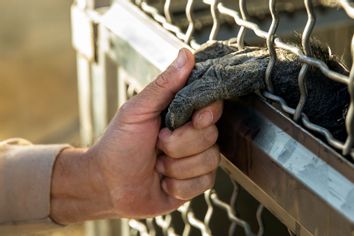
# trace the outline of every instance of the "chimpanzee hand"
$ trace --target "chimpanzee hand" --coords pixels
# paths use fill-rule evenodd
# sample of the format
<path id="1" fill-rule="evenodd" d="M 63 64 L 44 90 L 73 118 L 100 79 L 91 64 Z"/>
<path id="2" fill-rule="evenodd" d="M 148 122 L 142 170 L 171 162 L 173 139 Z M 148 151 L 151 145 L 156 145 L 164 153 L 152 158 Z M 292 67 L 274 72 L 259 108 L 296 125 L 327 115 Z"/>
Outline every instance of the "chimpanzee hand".
<path id="1" fill-rule="evenodd" d="M 195 55 L 196 63 L 190 75 L 186 86 L 178 92 L 170 104 L 165 119 L 165 124 L 169 129 L 173 130 L 181 126 L 189 120 L 193 112 L 215 101 L 234 98 L 252 93 L 265 88 L 265 75 L 269 60 L 269 54 L 267 48 L 261 47 L 248 47 L 238 51 L 226 42 L 214 42 L 203 45 Z M 343 141 L 347 136 L 344 122 L 349 102 L 348 90 L 346 85 L 327 78 L 317 67 L 309 67 L 306 76 L 305 85 L 307 89 L 307 97 L 303 112 L 309 117 L 310 121 L 329 130 L 335 138 Z M 270 79 L 273 85 L 274 94 L 284 99 L 288 106 L 295 108 L 299 102 L 300 96 L 298 79 L 300 70 L 303 64 L 296 55 L 284 49 L 276 48 L 276 61 L 270 75 Z M 312 56 L 325 62 L 330 69 L 348 76 L 348 71 L 328 50 L 315 40 L 311 39 L 310 43 Z"/>
<path id="2" fill-rule="evenodd" d="M 267 51 L 259 48 L 248 48 L 244 50 L 234 51 L 237 49 L 220 42 L 213 42 L 203 46 L 195 53 L 196 62 L 195 66 L 189 78 L 186 86 L 176 94 L 168 109 L 165 120 L 165 124 L 169 129 L 173 130 L 181 126 L 187 122 L 192 115 L 193 111 L 197 110 L 209 104 L 218 100 L 228 99 L 248 94 L 258 90 L 264 88 L 264 75 L 268 62 Z"/>

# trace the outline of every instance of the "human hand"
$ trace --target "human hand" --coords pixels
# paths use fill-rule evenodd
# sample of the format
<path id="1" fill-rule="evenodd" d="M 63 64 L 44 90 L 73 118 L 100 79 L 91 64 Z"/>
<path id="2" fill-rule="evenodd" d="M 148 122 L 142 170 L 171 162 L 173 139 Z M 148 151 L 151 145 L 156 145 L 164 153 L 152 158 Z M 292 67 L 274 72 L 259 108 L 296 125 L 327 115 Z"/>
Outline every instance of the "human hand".
<path id="1" fill-rule="evenodd" d="M 81 151 L 77 149 L 65 149 L 58 158 L 54 168 L 52 186 L 52 206 L 51 215 L 54 220 L 63 224 L 95 219 L 118 217 L 133 218 L 141 218 L 150 217 L 166 213 L 176 209 L 183 203 L 200 194 L 211 187 L 214 183 L 215 173 L 220 157 L 216 143 L 218 132 L 215 123 L 220 118 L 222 111 L 222 102 L 216 102 L 196 112 L 193 116 L 192 120 L 174 131 L 170 131 L 166 128 L 160 130 L 160 114 L 166 108 L 177 91 L 183 87 L 194 65 L 194 57 L 188 50 L 183 49 L 176 60 L 154 81 L 147 86 L 143 91 L 123 105 L 111 122 L 105 133 L 99 141 L 87 151 Z"/>

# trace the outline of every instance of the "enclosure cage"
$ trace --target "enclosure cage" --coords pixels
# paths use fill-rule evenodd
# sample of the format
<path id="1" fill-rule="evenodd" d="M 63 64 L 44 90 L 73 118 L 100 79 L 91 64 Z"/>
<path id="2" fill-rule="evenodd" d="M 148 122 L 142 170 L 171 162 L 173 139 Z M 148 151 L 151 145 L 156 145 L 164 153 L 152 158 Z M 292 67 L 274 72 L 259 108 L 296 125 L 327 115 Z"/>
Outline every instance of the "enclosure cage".
<path id="1" fill-rule="evenodd" d="M 215 187 L 194 200 L 187 203 L 171 214 L 143 220 L 114 220 L 86 223 L 87 235 L 354 235 L 354 169 L 353 165 L 354 111 L 354 68 L 352 64 L 354 53 L 354 3 L 348 0 L 277 0 L 262 1 L 258 0 L 131 0 L 76 0 L 72 7 L 73 44 L 77 52 L 78 77 L 82 144 L 87 146 L 100 136 L 118 107 L 137 93 L 170 64 L 182 46 L 195 50 L 205 41 L 231 39 L 240 49 L 250 45 L 265 45 L 271 54 L 265 77 L 268 87 L 259 94 L 225 103 L 224 113 L 219 123 L 220 129 L 219 143 L 222 156 Z M 328 78 L 347 85 L 352 100 L 346 117 L 347 138 L 344 143 L 336 139 L 329 131 L 310 121 L 302 109 L 308 95 L 305 84 L 306 73 L 310 66 L 317 67 Z M 303 65 L 299 74 L 300 101 L 296 107 L 289 107 L 282 98 L 273 93 L 270 81 L 273 66 L 276 59 L 275 48 L 280 48 L 296 54 Z M 351 69 L 349 76 L 330 70 L 324 62 L 312 56 L 309 47 L 309 38 L 315 36 L 322 42 L 329 45 L 333 53 L 340 55 L 344 64 Z M 291 43 L 295 35 L 301 38 L 301 48 Z"/>

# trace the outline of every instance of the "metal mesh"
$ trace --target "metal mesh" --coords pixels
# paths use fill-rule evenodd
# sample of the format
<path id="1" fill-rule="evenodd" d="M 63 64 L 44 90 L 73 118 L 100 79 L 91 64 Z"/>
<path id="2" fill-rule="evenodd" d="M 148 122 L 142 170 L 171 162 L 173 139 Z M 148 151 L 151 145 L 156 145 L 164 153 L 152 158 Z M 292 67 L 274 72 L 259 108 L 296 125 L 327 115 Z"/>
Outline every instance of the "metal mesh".
<path id="1" fill-rule="evenodd" d="M 184 236 L 197 234 L 205 236 L 214 234 L 211 225 L 212 217 L 215 217 L 215 211 L 217 208 L 225 213 L 223 219 L 228 219 L 225 225 L 228 227 L 224 234 L 235 235 L 237 228 L 242 229 L 243 235 L 250 236 L 259 236 L 264 234 L 264 228 L 262 218 L 262 214 L 264 209 L 263 205 L 250 196 L 257 206 L 256 210 L 253 214 L 256 216 L 257 228 L 256 230 L 245 220 L 238 213 L 235 209 L 238 199 L 241 186 L 237 183 L 220 168 L 216 182 L 222 182 L 223 189 L 214 189 L 206 191 L 203 197 L 186 203 L 177 210 L 174 215 L 170 214 L 153 218 L 142 220 L 138 220 L 132 219 L 128 221 L 129 226 L 131 230 L 130 235 L 152 236 L 159 235 L 166 235 L 171 236 L 180 235 Z M 125 76 L 123 72 L 120 77 L 120 94 L 119 103 L 122 104 L 138 93 L 141 89 L 130 79 Z M 198 218 L 195 212 L 197 208 L 193 209 L 192 202 L 202 202 L 206 204 L 206 209 L 202 213 L 198 208 L 198 214 L 204 218 Z M 222 193 L 230 199 L 223 199 L 217 193 Z M 175 224 L 177 216 L 180 218 L 181 224 Z M 231 193 L 225 193 L 225 189 L 231 190 Z M 220 180 L 220 175 L 224 175 L 222 180 Z M 218 223 L 221 219 L 213 220 Z M 182 232 L 176 232 L 178 228 Z M 288 235 L 292 235 L 291 230 Z"/>
<path id="2" fill-rule="evenodd" d="M 239 28 L 236 38 L 237 46 L 241 49 L 245 46 L 244 39 L 247 30 L 253 31 L 255 35 L 265 41 L 270 54 L 270 58 L 265 77 L 267 88 L 261 95 L 278 104 L 282 110 L 292 116 L 295 121 L 301 121 L 306 128 L 320 134 L 327 140 L 328 144 L 342 152 L 343 156 L 350 154 L 354 158 L 353 142 L 354 128 L 354 66 L 352 66 L 349 77 L 331 70 L 324 62 L 312 56 L 309 49 L 309 41 L 315 25 L 316 19 L 313 2 L 309 0 L 304 0 L 307 17 L 307 22 L 302 34 L 301 43 L 302 49 L 286 43 L 276 35 L 279 19 L 275 0 L 269 0 L 269 10 L 272 20 L 268 31 L 261 30 L 257 24 L 250 21 L 245 0 L 239 0 L 239 11 L 235 10 L 225 6 L 220 0 L 204 0 L 203 4 L 209 6 L 212 19 L 212 24 L 208 40 L 216 39 L 219 31 L 222 17 L 231 17 Z M 237 230 L 242 229 L 243 235 L 263 235 L 265 231 L 264 223 L 262 217 L 265 210 L 262 204 L 257 202 L 257 206 L 254 213 L 257 225 L 252 225 L 238 213 L 235 207 L 239 197 L 240 186 L 229 178 L 231 192 L 229 199 L 219 196 L 221 192 L 214 190 L 210 190 L 204 193 L 203 199 L 197 200 L 206 204 L 205 212 L 197 213 L 192 206 L 194 202 L 188 202 L 178 209 L 179 215 L 175 213 L 146 220 L 128 220 L 132 235 L 193 235 L 197 232 L 201 235 L 212 235 L 213 230 L 211 221 L 215 214 L 215 210 L 222 210 L 228 219 L 226 235 L 235 235 Z M 307 98 L 307 92 L 305 84 L 306 73 L 310 65 L 319 68 L 324 75 L 333 80 L 347 85 L 351 97 L 351 101 L 346 119 L 346 125 L 348 136 L 345 143 L 336 140 L 328 130 L 313 123 L 309 119 L 302 111 Z M 275 48 L 285 49 L 297 55 L 303 64 L 298 76 L 298 80 L 300 91 L 300 99 L 298 104 L 295 108 L 289 107 L 282 98 L 274 94 L 270 77 L 276 58 Z M 185 13 L 188 23 L 184 30 L 174 24 L 171 9 L 171 0 L 166 0 L 161 11 L 154 5 L 142 0 L 137 0 L 133 2 L 167 30 L 174 33 L 179 39 L 196 49 L 200 46 L 194 38 L 196 23 L 192 8 L 196 5 L 196 0 L 188 0 L 185 9 Z M 119 103 L 121 103 L 135 95 L 140 89 L 131 84 L 128 80 L 122 80 L 124 84 L 124 93 L 121 89 L 120 96 L 124 96 Z M 350 18 L 354 18 L 354 5 L 346 0 L 339 0 L 327 2 L 328 4 L 342 7 Z M 354 59 L 354 36 L 351 42 L 351 54 Z M 294 235 L 290 230 L 288 235 Z"/>
<path id="3" fill-rule="evenodd" d="M 257 202 L 257 206 L 255 212 L 250 213 L 255 215 L 257 224 L 256 226 L 251 226 L 235 209 L 236 204 L 239 199 L 239 192 L 241 188 L 237 183 L 230 179 L 224 184 L 232 189 L 229 199 L 223 199 L 218 194 L 219 191 L 214 189 L 205 192 L 203 198 L 200 198 L 191 202 L 188 202 L 178 209 L 178 214 L 175 213 L 164 216 L 160 216 L 152 219 L 140 220 L 129 220 L 129 225 L 131 228 L 131 235 L 170 235 L 168 236 L 179 235 L 185 236 L 188 235 L 215 235 L 215 231 L 220 235 L 246 235 L 248 236 L 263 235 L 264 231 L 264 227 L 262 219 L 262 213 L 264 212 L 264 208 L 262 204 Z M 208 206 L 204 211 L 198 213 L 199 217 L 197 215 L 194 211 L 192 205 L 194 201 L 203 202 Z M 215 225 L 213 225 L 212 221 L 220 223 L 221 219 L 223 222 L 224 232 L 220 232 L 220 229 L 215 229 Z M 217 219 L 214 215 L 216 210 L 223 211 L 223 217 Z M 175 223 L 179 220 L 177 219 L 178 217 L 182 224 Z M 290 230 L 288 235 L 291 235 Z"/>
<path id="4" fill-rule="evenodd" d="M 270 53 L 270 60 L 266 72 L 266 79 L 267 91 L 263 91 L 263 96 L 279 104 L 282 110 L 292 116 L 295 121 L 301 120 L 303 125 L 308 129 L 321 135 L 325 138 L 329 145 L 341 151 L 344 156 L 350 154 L 353 159 L 354 156 L 353 146 L 354 120 L 354 109 L 353 105 L 354 99 L 354 67 L 352 67 L 349 77 L 329 69 L 327 65 L 322 61 L 314 57 L 310 54 L 309 45 L 310 38 L 314 28 L 316 20 L 313 3 L 311 0 L 304 0 L 305 7 L 307 15 L 307 22 L 302 34 L 301 42 L 303 49 L 286 43 L 276 35 L 279 21 L 275 0 L 269 0 L 269 11 L 272 17 L 272 21 L 268 31 L 261 30 L 259 26 L 255 23 L 250 21 L 245 0 L 239 0 L 239 11 L 226 7 L 222 1 L 218 0 L 204 0 L 203 3 L 210 6 L 210 13 L 213 21 L 209 36 L 209 40 L 215 40 L 220 29 L 221 17 L 227 16 L 234 19 L 236 26 L 240 27 L 237 36 L 237 44 L 240 49 L 244 47 L 244 37 L 247 29 L 253 31 L 255 35 L 262 39 L 266 40 L 266 44 Z M 324 75 L 333 80 L 347 85 L 351 96 L 351 102 L 346 119 L 346 126 L 348 135 L 345 144 L 334 138 L 328 130 L 313 123 L 309 119 L 302 111 L 307 98 L 307 92 L 305 84 L 306 73 L 310 65 L 319 68 Z M 273 91 L 270 77 L 276 58 L 275 47 L 290 51 L 298 56 L 303 65 L 298 76 L 298 80 L 300 91 L 300 99 L 298 105 L 294 108 L 288 106 L 282 98 L 272 93 Z M 200 45 L 194 39 L 193 34 L 195 30 L 195 22 L 193 10 L 196 0 L 188 0 L 185 8 L 185 12 L 188 22 L 188 26 L 184 33 L 178 26 L 173 24 L 171 9 L 171 0 L 164 1 L 163 16 L 156 7 L 143 0 L 137 0 L 133 2 L 167 30 L 175 34 L 177 38 L 188 44 L 196 50 Z M 320 1 L 328 5 L 342 7 L 350 18 L 354 18 L 354 5 L 348 0 L 339 0 L 335 1 Z M 352 58 L 354 54 L 354 38 L 352 38 L 351 47 Z"/>

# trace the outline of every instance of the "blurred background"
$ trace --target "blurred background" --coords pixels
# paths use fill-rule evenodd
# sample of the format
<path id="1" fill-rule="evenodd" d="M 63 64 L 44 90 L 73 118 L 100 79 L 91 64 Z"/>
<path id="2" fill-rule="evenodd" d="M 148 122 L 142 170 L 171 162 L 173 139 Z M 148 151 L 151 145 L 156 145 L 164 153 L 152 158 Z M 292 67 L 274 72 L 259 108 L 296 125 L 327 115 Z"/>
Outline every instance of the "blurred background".
<path id="1" fill-rule="evenodd" d="M 11 1 L 0 1 L 1 12 L 0 17 L 0 140 L 12 137 L 23 137 L 35 143 L 67 143 L 78 144 L 79 132 L 76 73 L 75 53 L 71 45 L 70 22 L 70 6 L 73 1 L 67 0 L 54 1 L 38 0 L 25 1 L 13 0 Z"/>
<path id="2" fill-rule="evenodd" d="M 12 137 L 23 137 L 35 143 L 70 143 L 74 145 L 79 145 L 79 127 L 77 97 L 76 64 L 75 53 L 71 45 L 70 20 L 70 6 L 73 1 L 67 0 L 54 1 L 40 0 L 32 0 L 28 1 L 13 0 L 9 1 L 0 1 L 1 12 L 0 17 L 0 140 Z M 37 236 L 42 235 L 83 235 L 83 226 L 71 226 L 52 233 L 32 234 Z"/>

